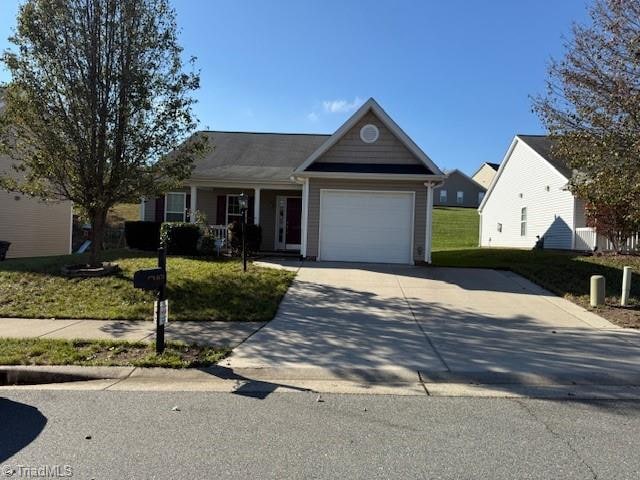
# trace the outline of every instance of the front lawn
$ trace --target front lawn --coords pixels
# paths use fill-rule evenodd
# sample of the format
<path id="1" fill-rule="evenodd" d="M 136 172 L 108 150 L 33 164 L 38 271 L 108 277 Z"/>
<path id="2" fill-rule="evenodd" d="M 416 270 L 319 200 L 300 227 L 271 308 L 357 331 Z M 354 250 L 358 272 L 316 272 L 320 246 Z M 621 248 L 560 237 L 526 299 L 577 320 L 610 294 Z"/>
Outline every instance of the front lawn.
<path id="1" fill-rule="evenodd" d="M 433 252 L 433 266 L 494 268 L 513 271 L 554 293 L 589 308 L 590 275 L 604 275 L 606 280 L 607 306 L 597 309 L 597 313 L 620 326 L 640 328 L 640 256 L 587 256 L 575 253 L 551 251 L 503 249 L 482 249 L 476 248 Z M 634 270 L 631 289 L 631 299 L 632 307 L 626 308 L 619 307 L 623 266 L 631 266 Z"/>
<path id="2" fill-rule="evenodd" d="M 6 338 L 0 340 L 0 365 L 69 365 L 92 366 L 129 366 L 146 367 L 189 368 L 204 367 L 214 365 L 228 354 L 230 350 L 201 346 L 190 346 L 180 343 L 168 342 L 163 355 L 156 355 L 154 343 L 95 340 L 65 340 L 32 338 L 24 339 Z"/>
<path id="3" fill-rule="evenodd" d="M 79 263 L 83 260 L 79 255 L 28 259 L 16 259 L 0 262 L 0 317 L 118 319 L 152 319 L 154 294 L 134 289 L 132 285 L 133 273 L 138 269 L 155 267 L 158 263 L 154 255 L 135 251 L 120 250 L 107 252 L 103 259 L 117 262 L 123 270 L 118 276 L 88 279 L 66 278 L 59 273 L 63 264 Z M 170 320 L 268 321 L 274 316 L 280 301 L 295 275 L 287 271 L 257 267 L 250 264 L 247 274 L 242 273 L 241 261 L 180 257 L 169 257 L 167 267 Z"/>

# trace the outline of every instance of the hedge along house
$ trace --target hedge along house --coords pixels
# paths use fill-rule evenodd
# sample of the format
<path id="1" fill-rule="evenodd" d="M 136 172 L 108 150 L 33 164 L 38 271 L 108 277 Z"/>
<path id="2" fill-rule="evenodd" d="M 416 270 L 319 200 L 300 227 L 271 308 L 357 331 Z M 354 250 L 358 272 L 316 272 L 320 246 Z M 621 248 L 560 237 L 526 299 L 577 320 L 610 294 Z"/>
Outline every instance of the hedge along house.
<path id="1" fill-rule="evenodd" d="M 161 221 L 196 221 L 187 214 L 194 207 L 205 214 L 209 222 L 220 228 L 241 217 L 237 197 L 243 192 L 250 197 L 248 220 L 263 227 L 261 250 L 295 252 L 310 260 L 370 262 L 411 264 L 431 261 L 431 224 L 434 188 L 444 179 L 444 174 L 386 113 L 374 99 L 369 99 L 332 135 L 319 135 L 231 132 L 205 132 L 214 148 L 207 157 L 197 162 L 191 178 L 184 188 L 156 199 L 141 202 L 142 219 Z"/>

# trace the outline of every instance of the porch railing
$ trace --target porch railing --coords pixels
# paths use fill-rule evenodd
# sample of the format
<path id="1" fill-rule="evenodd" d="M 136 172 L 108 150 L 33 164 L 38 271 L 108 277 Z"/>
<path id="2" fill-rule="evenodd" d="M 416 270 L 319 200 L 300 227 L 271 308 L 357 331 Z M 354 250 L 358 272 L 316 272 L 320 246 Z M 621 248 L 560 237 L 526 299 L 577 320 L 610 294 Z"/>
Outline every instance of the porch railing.
<path id="1" fill-rule="evenodd" d="M 613 244 L 605 237 L 596 233 L 595 229 L 589 227 L 575 228 L 575 250 L 592 251 L 597 248 L 600 251 L 609 251 L 614 249 Z M 636 234 L 627 239 L 626 243 L 621 247 L 623 251 L 636 251 L 640 250 L 640 233 L 636 233 Z"/>
<path id="2" fill-rule="evenodd" d="M 593 251 L 597 244 L 597 235 L 594 229 L 586 227 L 584 228 L 575 228 L 575 250 L 582 251 Z"/>
<path id="3" fill-rule="evenodd" d="M 207 227 L 210 233 L 214 238 L 216 242 L 216 245 L 219 245 L 219 249 L 218 253 L 223 252 L 227 252 L 229 248 L 228 230 L 227 225 L 208 225 Z"/>

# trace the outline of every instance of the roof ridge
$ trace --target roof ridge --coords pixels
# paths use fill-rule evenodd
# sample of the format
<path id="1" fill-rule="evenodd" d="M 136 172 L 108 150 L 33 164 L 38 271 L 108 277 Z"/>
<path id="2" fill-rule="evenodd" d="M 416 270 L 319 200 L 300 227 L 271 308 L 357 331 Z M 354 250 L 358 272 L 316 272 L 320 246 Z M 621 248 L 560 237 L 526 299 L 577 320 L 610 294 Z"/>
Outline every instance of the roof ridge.
<path id="1" fill-rule="evenodd" d="M 221 130 L 198 130 L 199 133 L 233 133 L 246 134 L 269 135 L 290 135 L 313 136 L 331 136 L 331 134 L 321 133 L 311 133 L 289 132 L 269 132 L 247 131 Z"/>

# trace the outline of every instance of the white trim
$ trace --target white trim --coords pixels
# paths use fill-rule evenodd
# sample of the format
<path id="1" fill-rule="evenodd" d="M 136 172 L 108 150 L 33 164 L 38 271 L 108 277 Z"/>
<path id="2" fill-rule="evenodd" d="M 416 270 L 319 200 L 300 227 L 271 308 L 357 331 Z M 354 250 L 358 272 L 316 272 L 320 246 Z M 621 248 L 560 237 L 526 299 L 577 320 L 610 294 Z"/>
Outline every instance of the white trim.
<path id="1" fill-rule="evenodd" d="M 377 126 L 369 123 L 369 124 L 364 125 L 360 130 L 359 134 L 361 139 L 363 143 L 370 144 L 372 144 L 376 142 L 379 138 L 379 130 Z M 367 140 L 364 135 L 363 131 L 367 128 L 372 129 L 373 132 L 375 132 L 374 137 L 372 140 Z"/>
<path id="2" fill-rule="evenodd" d="M 191 184 L 190 189 L 190 212 L 189 219 L 190 223 L 196 223 L 196 218 L 195 213 L 197 209 L 197 186 Z M 185 201 L 185 208 L 186 206 L 186 199 Z"/>
<path id="3" fill-rule="evenodd" d="M 481 212 L 497 183 L 516 146 L 519 142 L 527 146 L 527 148 L 544 161 L 552 171 L 566 181 L 570 180 L 559 171 L 543 156 L 539 153 L 517 134 L 513 139 L 511 144 L 504 157 L 497 172 L 494 176 L 492 181 L 487 191 L 482 203 L 478 206 L 478 211 Z"/>
<path id="4" fill-rule="evenodd" d="M 226 200 L 225 217 L 226 225 L 230 225 L 229 216 L 229 198 L 232 197 L 240 197 L 241 193 L 237 194 L 233 193 L 235 194 L 226 194 L 225 196 Z M 234 214 L 233 217 L 236 218 L 241 219 L 243 215 L 239 214 L 238 215 Z"/>
<path id="5" fill-rule="evenodd" d="M 426 196 L 426 207 L 425 230 L 425 238 L 424 255 L 424 259 L 427 264 L 431 264 L 432 260 L 431 256 L 432 250 L 432 228 L 433 206 L 433 196 L 434 186 L 430 183 L 425 184 L 427 189 Z"/>
<path id="6" fill-rule="evenodd" d="M 254 187 L 254 218 L 253 220 L 254 224 L 259 225 L 260 223 L 260 213 L 261 193 L 261 189 L 260 187 L 256 187 L 255 189 Z"/>
<path id="7" fill-rule="evenodd" d="M 382 108 L 373 98 L 369 98 L 348 120 L 315 151 L 295 170 L 296 174 L 302 173 L 310 165 L 326 152 L 330 148 L 334 145 L 371 110 L 378 118 L 404 145 L 413 154 L 436 175 L 443 175 L 443 173 L 437 166 L 408 136 Z"/>
<path id="8" fill-rule="evenodd" d="M 287 239 L 286 230 L 288 210 L 287 205 L 287 199 L 292 198 L 301 198 L 300 196 L 286 195 L 276 195 L 275 222 L 274 248 L 277 250 L 302 250 L 302 243 L 298 244 L 292 244 L 286 243 Z M 283 242 L 279 242 L 279 216 L 280 200 L 284 198 L 284 215 L 283 219 L 284 223 L 283 228 Z M 301 220 L 301 243 L 302 241 L 302 217 L 304 214 L 304 200 L 302 197 Z"/>
<path id="9" fill-rule="evenodd" d="M 479 205 L 478 210 L 481 213 L 496 184 L 504 169 L 506 164 L 519 140 L 519 139 L 516 135 L 512 141 L 503 159 L 497 172 L 494 176 L 491 183 L 481 204 Z"/>
<path id="10" fill-rule="evenodd" d="M 301 231 L 301 255 L 304 259 L 306 257 L 307 247 L 308 215 L 309 195 L 309 178 L 304 179 L 302 194 L 302 208 Z"/>
<path id="11" fill-rule="evenodd" d="M 371 173 L 334 172 L 302 172 L 300 173 L 296 173 L 296 178 L 330 178 L 343 179 L 366 180 L 400 180 L 417 181 L 422 182 L 432 180 L 441 180 L 445 179 L 445 175 L 427 175 L 405 174 Z"/>
<path id="12" fill-rule="evenodd" d="M 71 202 L 70 211 L 70 217 L 69 236 L 69 254 L 73 254 L 73 202 Z"/>
<path id="13" fill-rule="evenodd" d="M 249 182 L 240 180 L 236 181 L 222 181 L 209 178 L 210 179 L 199 177 L 201 178 L 192 178 L 189 180 L 189 184 L 198 186 L 204 188 L 226 188 L 249 189 L 260 188 L 264 190 L 301 190 L 301 186 L 296 184 L 291 180 L 282 183 L 276 182 L 261 183 L 259 182 Z"/>
<path id="14" fill-rule="evenodd" d="M 415 204 L 416 192 L 414 191 L 393 190 L 351 189 L 320 189 L 319 194 L 319 209 L 318 236 L 317 261 L 321 261 L 321 247 L 323 215 L 322 203 L 323 195 L 326 193 L 336 192 L 359 193 L 390 194 L 410 195 L 412 199 L 411 224 L 411 233 L 410 256 L 408 264 L 413 265 L 415 264 L 414 255 L 415 243 Z"/>
<path id="15" fill-rule="evenodd" d="M 140 211 L 139 216 L 140 214 L 140 220 L 143 221 L 145 220 L 146 208 L 146 204 L 145 206 L 146 201 L 145 197 L 142 197 L 140 203 Z"/>
<path id="16" fill-rule="evenodd" d="M 181 192 L 171 191 L 173 192 L 169 192 L 165 193 L 164 204 L 164 220 L 166 223 L 167 219 L 167 213 L 177 213 L 179 212 L 171 211 L 173 212 L 168 212 L 168 204 L 167 197 L 169 194 L 176 195 L 182 195 L 183 199 L 183 204 L 182 213 L 183 217 L 182 222 L 186 222 L 186 192 Z"/>

